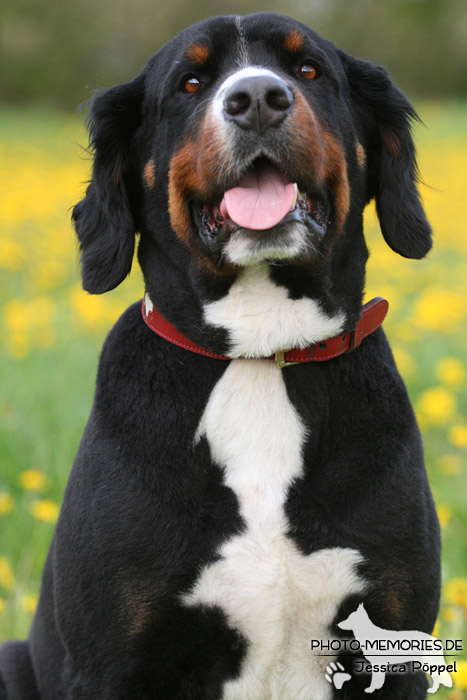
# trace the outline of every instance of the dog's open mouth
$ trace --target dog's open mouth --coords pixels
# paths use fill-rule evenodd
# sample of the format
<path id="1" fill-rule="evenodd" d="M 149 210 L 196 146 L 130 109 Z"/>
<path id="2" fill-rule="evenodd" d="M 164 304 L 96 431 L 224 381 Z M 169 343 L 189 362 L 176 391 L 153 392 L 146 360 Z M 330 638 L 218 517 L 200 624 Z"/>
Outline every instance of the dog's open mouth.
<path id="1" fill-rule="evenodd" d="M 296 222 L 306 225 L 316 243 L 324 237 L 329 225 L 329 208 L 322 197 L 314 194 L 302 193 L 297 182 L 290 182 L 282 171 L 267 158 L 257 158 L 235 186 L 226 190 L 216 203 L 191 203 L 192 215 L 202 241 L 211 248 L 225 241 L 231 234 L 242 229 L 250 232 L 258 232 L 258 236 L 267 236 L 270 231 L 277 234 L 283 224 Z"/>

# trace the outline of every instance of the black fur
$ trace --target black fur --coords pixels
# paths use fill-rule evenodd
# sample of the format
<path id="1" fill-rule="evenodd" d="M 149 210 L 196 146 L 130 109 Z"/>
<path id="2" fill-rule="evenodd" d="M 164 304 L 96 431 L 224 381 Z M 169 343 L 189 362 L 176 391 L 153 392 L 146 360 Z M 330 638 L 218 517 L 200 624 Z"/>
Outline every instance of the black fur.
<path id="1" fill-rule="evenodd" d="M 113 289 L 124 280 L 131 270 L 134 248 L 135 222 L 130 209 L 130 195 L 128 181 L 131 176 L 130 145 L 135 132 L 141 123 L 144 78 L 140 76 L 131 82 L 111 89 L 93 100 L 89 120 L 90 144 L 95 153 L 92 180 L 86 192 L 86 197 L 73 209 L 73 219 L 81 248 L 82 277 L 84 289 L 92 293 L 102 293 Z"/>
<path id="2" fill-rule="evenodd" d="M 368 193 L 370 198 L 375 197 L 382 233 L 389 246 L 402 256 L 410 258 L 423 258 L 431 248 L 431 229 L 422 207 L 417 189 L 418 174 L 414 146 L 410 129 L 410 120 L 419 120 L 416 112 L 403 93 L 393 84 L 387 71 L 383 68 L 341 53 L 347 72 L 354 108 L 362 121 L 362 143 L 366 145 L 369 160 L 368 181 Z M 387 147 L 392 143 L 394 151 Z"/>
<path id="3" fill-rule="evenodd" d="M 145 326 L 138 303 L 129 308 L 110 332 L 101 355 L 94 404 L 68 484 L 44 573 L 39 604 L 28 641 L 7 643 L 0 650 L 0 699 L 14 700 L 221 700 L 224 682 L 239 675 L 249 643 L 216 606 L 185 607 L 179 596 L 189 590 L 203 566 L 218 559 L 218 545 L 245 527 L 234 492 L 225 485 L 221 468 L 212 461 L 207 441 L 193 439 L 210 394 L 229 363 L 196 355 L 165 342 Z M 288 397 L 307 426 L 303 475 L 290 486 L 286 506 L 290 537 L 305 555 L 327 547 L 353 547 L 366 557 L 361 572 L 370 585 L 363 600 L 374 623 L 387 628 L 432 631 L 439 601 L 439 528 L 425 472 L 419 430 L 383 331 L 378 329 L 356 352 L 322 363 L 301 364 L 283 371 Z M 229 349 L 229 333 L 204 322 L 203 304 L 223 297 L 237 278 L 237 269 L 224 269 L 191 229 L 184 240 L 173 231 L 168 211 L 168 172 L 174 155 L 199 130 L 211 97 L 237 61 L 238 37 L 233 16 L 209 19 L 185 30 L 156 54 L 138 77 L 93 99 L 89 133 L 95 154 L 92 182 L 72 213 L 81 249 L 84 289 L 97 294 L 116 287 L 130 271 L 137 230 L 141 235 L 138 253 L 147 289 L 161 312 L 193 341 L 222 354 Z M 312 106 L 318 120 L 342 147 L 350 186 L 350 205 L 342 232 L 332 222 L 316 260 L 270 267 L 271 279 L 288 289 L 290 298 L 312 297 L 330 314 L 344 310 L 347 329 L 353 327 L 361 309 L 367 251 L 361 227 L 364 204 L 375 197 L 383 235 L 390 246 L 402 256 L 420 258 L 431 248 L 431 233 L 418 197 L 414 147 L 409 127 L 415 111 L 383 69 L 348 56 L 304 26 L 279 15 L 262 13 L 242 18 L 253 64 L 269 67 L 286 76 Z M 374 700 L 421 700 L 427 691 L 424 676 L 408 675 L 389 678 Z M 296 28 L 307 37 L 302 54 L 292 57 L 284 51 L 284 37 Z M 314 60 L 320 68 L 320 80 L 299 82 L 297 62 Z M 209 58 L 201 68 L 187 59 L 187 48 L 196 42 L 209 47 Z M 189 96 L 180 89 L 187 74 L 200 73 L 204 90 Z M 362 697 L 362 680 L 353 679 L 334 697 L 356 700 Z M 336 621 L 355 609 L 355 599 L 344 600 Z M 154 181 L 144 181 L 144 167 L 154 159 Z M 364 148 L 365 164 L 358 164 L 356 142 Z M 213 171 L 212 180 L 220 188 L 224 174 Z"/>

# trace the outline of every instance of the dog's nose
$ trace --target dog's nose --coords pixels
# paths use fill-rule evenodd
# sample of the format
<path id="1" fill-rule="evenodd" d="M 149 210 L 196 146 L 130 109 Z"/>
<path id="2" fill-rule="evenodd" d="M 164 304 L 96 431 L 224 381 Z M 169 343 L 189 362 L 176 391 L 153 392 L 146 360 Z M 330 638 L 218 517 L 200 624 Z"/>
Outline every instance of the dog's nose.
<path id="1" fill-rule="evenodd" d="M 294 102 L 294 96 L 292 90 L 279 77 L 271 76 L 256 76 L 242 78 L 229 88 L 224 100 L 224 114 L 226 119 L 234 122 L 243 129 L 253 129 L 260 133 L 271 127 L 279 125 L 291 110 Z"/>

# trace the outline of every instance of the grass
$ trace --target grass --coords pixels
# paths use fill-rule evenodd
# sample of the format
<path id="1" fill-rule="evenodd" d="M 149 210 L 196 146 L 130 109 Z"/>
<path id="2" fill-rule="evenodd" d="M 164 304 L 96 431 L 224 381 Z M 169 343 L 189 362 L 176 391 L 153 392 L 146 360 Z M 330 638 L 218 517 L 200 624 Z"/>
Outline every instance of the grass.
<path id="1" fill-rule="evenodd" d="M 90 297 L 80 290 L 77 248 L 69 221 L 69 207 L 81 197 L 89 171 L 89 158 L 80 146 L 87 145 L 81 118 L 34 110 L 3 110 L 0 116 L 0 317 L 1 333 L 0 366 L 0 640 L 27 635 L 40 584 L 41 571 L 66 482 L 91 405 L 99 350 L 106 333 L 125 306 L 143 295 L 141 276 L 136 268 L 122 287 L 103 297 Z M 467 347 L 465 294 L 467 290 L 467 238 L 464 231 L 467 158 L 466 105 L 426 103 L 417 106 L 427 128 L 416 126 L 424 202 L 435 231 L 435 249 L 425 261 L 407 261 L 390 252 L 382 240 L 373 209 L 369 208 L 366 223 L 371 254 L 368 272 L 368 297 L 383 295 L 390 300 L 390 312 L 385 327 L 418 415 L 424 438 L 427 466 L 442 525 L 443 539 L 443 598 L 437 632 L 443 638 L 467 639 L 467 481 L 466 477 L 467 425 L 466 367 Z M 455 690 L 438 692 L 438 697 L 460 700 L 467 685 L 467 660 L 454 677 Z"/>

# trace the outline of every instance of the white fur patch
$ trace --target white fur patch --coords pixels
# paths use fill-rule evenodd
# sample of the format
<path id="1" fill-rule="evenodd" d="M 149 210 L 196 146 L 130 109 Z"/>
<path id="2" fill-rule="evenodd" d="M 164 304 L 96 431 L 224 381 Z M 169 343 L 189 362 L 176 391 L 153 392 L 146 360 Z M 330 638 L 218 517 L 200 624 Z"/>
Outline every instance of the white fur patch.
<path id="1" fill-rule="evenodd" d="M 146 315 L 148 315 L 152 312 L 154 307 L 151 299 L 148 293 L 146 293 L 144 298 L 145 304 L 145 309 Z"/>
<path id="2" fill-rule="evenodd" d="M 239 35 L 239 65 L 248 63 L 249 59 L 249 55 L 248 44 L 245 31 L 242 25 L 242 16 L 235 16 L 235 24 L 237 28 Z"/>
<path id="3" fill-rule="evenodd" d="M 231 343 L 228 355 L 233 358 L 242 357 L 267 357 L 279 350 L 306 346 L 337 335 L 344 329 L 345 314 L 341 312 L 330 318 L 321 308 L 318 302 L 310 298 L 290 299 L 286 288 L 277 285 L 270 279 L 267 265 L 247 267 L 242 271 L 226 296 L 219 300 L 205 305 L 203 314 L 207 323 L 229 330 Z"/>
<path id="4" fill-rule="evenodd" d="M 228 89 L 244 78 L 263 76 L 271 76 L 280 80 L 280 76 L 276 73 L 268 69 L 256 66 L 248 66 L 238 70 L 226 78 L 218 89 L 213 101 L 212 110 L 212 114 L 220 121 L 224 121 L 224 101 L 225 95 Z"/>
<path id="5" fill-rule="evenodd" d="M 328 700 L 333 690 L 325 678 L 325 670 L 330 658 L 311 653 L 310 639 L 330 639 L 330 627 L 339 605 L 346 596 L 364 590 L 364 584 L 354 569 L 363 558 L 356 550 L 340 548 L 324 549 L 305 556 L 286 535 L 288 527 L 284 506 L 290 484 L 303 472 L 302 451 L 307 432 L 300 417 L 288 398 L 281 370 L 271 360 L 233 360 L 213 390 L 198 429 L 197 438 L 206 435 L 214 461 L 224 470 L 225 484 L 235 492 L 246 528 L 241 534 L 233 536 L 220 547 L 218 561 L 204 568 L 193 588 L 183 599 L 186 605 L 217 605 L 223 610 L 230 624 L 245 637 L 249 645 L 238 679 L 226 682 L 222 700 Z"/>
<path id="6" fill-rule="evenodd" d="M 305 224 L 297 223 L 287 227 L 286 233 L 282 235 L 279 242 L 267 244 L 262 241 L 257 231 L 250 232 L 241 228 L 233 233 L 224 247 L 223 253 L 227 261 L 242 266 L 257 264 L 265 260 L 284 260 L 297 258 L 309 251 L 309 234 Z"/>

